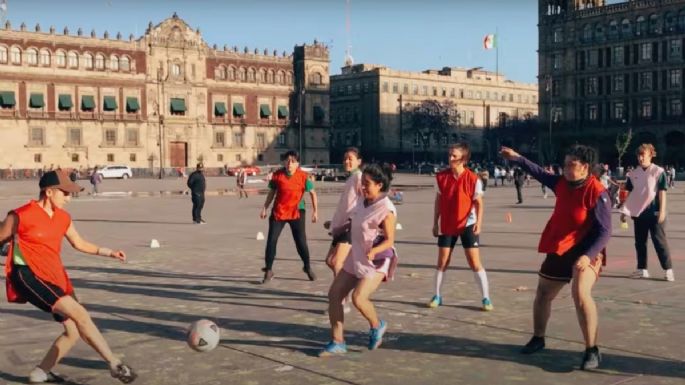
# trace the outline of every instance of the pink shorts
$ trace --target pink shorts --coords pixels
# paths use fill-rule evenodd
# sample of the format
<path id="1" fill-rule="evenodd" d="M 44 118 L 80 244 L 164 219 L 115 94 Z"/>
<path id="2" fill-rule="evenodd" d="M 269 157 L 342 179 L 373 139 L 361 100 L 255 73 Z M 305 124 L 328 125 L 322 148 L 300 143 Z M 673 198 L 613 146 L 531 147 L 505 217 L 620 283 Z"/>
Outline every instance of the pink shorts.
<path id="1" fill-rule="evenodd" d="M 384 281 L 386 281 L 391 264 L 392 258 L 386 258 L 370 261 L 368 259 L 361 261 L 356 260 L 353 258 L 347 258 L 343 270 L 359 279 L 369 278 L 378 273 L 384 274 Z"/>

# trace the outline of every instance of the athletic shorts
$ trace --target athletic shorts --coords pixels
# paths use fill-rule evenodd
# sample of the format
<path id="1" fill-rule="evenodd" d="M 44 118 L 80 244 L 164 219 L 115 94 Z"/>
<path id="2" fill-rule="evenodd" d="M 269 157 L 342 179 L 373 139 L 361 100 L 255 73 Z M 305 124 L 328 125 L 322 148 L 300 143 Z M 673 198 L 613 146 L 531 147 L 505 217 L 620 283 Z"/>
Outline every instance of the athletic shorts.
<path id="1" fill-rule="evenodd" d="M 40 309 L 53 315 L 54 320 L 61 323 L 65 321 L 67 318 L 59 314 L 53 312 L 53 308 L 59 299 L 67 295 L 63 290 L 55 285 L 44 281 L 39 278 L 26 266 L 13 265 L 11 278 L 14 286 L 18 293 L 30 303 Z"/>
<path id="2" fill-rule="evenodd" d="M 573 271 L 576 263 L 583 254 L 578 248 L 568 250 L 565 254 L 561 255 L 551 253 L 547 254 L 545 259 L 542 264 L 538 273 L 541 277 L 556 281 L 571 282 L 573 275 Z M 603 258 L 600 256 L 595 260 L 595 264 L 591 264 L 590 268 L 599 276 Z"/>
<path id="3" fill-rule="evenodd" d="M 464 249 L 478 248 L 479 244 L 479 236 L 473 233 L 473 224 L 465 228 L 461 235 L 440 235 L 438 238 L 438 247 L 443 248 L 448 248 L 453 249 L 455 246 L 458 238 L 461 238 L 461 244 Z"/>
<path id="4" fill-rule="evenodd" d="M 350 231 L 346 231 L 334 237 L 331 244 L 331 247 L 335 247 L 340 243 L 346 243 L 350 244 L 351 242 L 351 235 Z"/>

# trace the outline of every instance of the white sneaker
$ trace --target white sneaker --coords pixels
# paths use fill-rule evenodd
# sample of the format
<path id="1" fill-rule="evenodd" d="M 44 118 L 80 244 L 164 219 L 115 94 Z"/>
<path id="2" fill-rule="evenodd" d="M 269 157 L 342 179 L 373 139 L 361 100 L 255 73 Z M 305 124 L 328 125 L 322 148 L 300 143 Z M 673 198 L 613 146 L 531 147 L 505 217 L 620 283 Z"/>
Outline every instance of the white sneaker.
<path id="1" fill-rule="evenodd" d="M 665 271 L 665 280 L 669 282 L 673 282 L 675 281 L 674 274 L 672 269 L 669 269 Z"/>
<path id="2" fill-rule="evenodd" d="M 639 279 L 642 278 L 648 278 L 650 277 L 649 273 L 647 269 L 637 269 L 636 271 L 632 273 L 630 277 L 633 278 Z"/>

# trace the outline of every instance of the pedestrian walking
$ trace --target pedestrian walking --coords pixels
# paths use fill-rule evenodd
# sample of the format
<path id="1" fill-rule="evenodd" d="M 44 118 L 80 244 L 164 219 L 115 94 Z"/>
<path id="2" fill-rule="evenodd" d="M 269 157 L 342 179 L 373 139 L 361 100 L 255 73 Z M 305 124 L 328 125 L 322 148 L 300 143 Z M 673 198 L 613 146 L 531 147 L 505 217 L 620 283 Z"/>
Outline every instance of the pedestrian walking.
<path id="1" fill-rule="evenodd" d="M 95 166 L 92 173 L 90 177 L 90 182 L 92 186 L 92 195 L 96 195 L 99 194 L 99 186 L 102 182 L 103 178 L 102 173 L 98 172 L 98 168 L 99 167 Z"/>
<path id="2" fill-rule="evenodd" d="M 597 344 L 598 317 L 596 305 L 591 292 L 594 285 L 598 280 L 603 258 L 601 252 L 611 237 L 611 204 L 607 191 L 591 173 L 596 156 L 594 149 L 580 145 L 574 145 L 566 150 L 562 178 L 545 173 L 541 167 L 525 158 L 510 148 L 502 147 L 500 154 L 506 159 L 515 162 L 527 172 L 554 192 L 557 198 L 553 212 L 541 236 L 538 251 L 547 255 L 539 271 L 538 285 L 533 307 L 534 332 L 533 336 L 520 352 L 524 354 L 532 354 L 544 348 L 547 324 L 552 310 L 552 302 L 566 283 L 571 282 L 571 290 L 579 323 L 585 342 L 586 347 L 581 366 L 583 370 L 597 368 L 602 360 Z"/>
<path id="3" fill-rule="evenodd" d="M 192 206 L 192 219 L 195 224 L 205 224 L 206 222 L 202 217 L 202 212 L 205 202 L 206 180 L 204 174 L 204 166 L 201 162 L 196 165 L 196 170 L 191 173 L 187 181 L 187 186 L 190 190 Z"/>
<path id="4" fill-rule="evenodd" d="M 52 313 L 53 318 L 63 326 L 64 332 L 54 342 L 42 360 L 29 374 L 28 383 L 48 383 L 65 382 L 63 378 L 53 372 L 54 367 L 65 357 L 80 337 L 99 354 L 108 365 L 111 375 L 126 384 L 135 380 L 137 376 L 133 369 L 115 356 L 84 306 L 77 301 L 72 284 L 66 272 L 61 257 L 61 246 L 65 237 L 76 251 L 126 261 L 125 252 L 94 245 L 81 237 L 64 207 L 70 200 L 70 195 L 84 189 L 69 180 L 67 173 L 61 170 L 46 172 L 39 181 L 40 194 L 38 200 L 34 200 L 10 212 L 0 226 L 0 240 L 10 240 L 10 249 L 5 265 L 5 275 L 8 302 L 23 303 L 28 302 L 45 312 Z"/>
<path id="5" fill-rule="evenodd" d="M 650 233 L 652 241 L 664 273 L 665 281 L 674 281 L 671 257 L 666 235 L 667 200 L 666 195 L 668 186 L 664 169 L 651 162 L 656 155 L 653 144 L 643 143 L 636 150 L 639 166 L 631 171 L 626 182 L 626 188 L 628 195 L 624 204 L 621 208 L 623 222 L 627 215 L 633 219 L 634 227 L 635 246 L 637 257 L 637 270 L 632 274 L 633 278 L 650 278 L 647 266 L 647 238 Z"/>
<path id="6" fill-rule="evenodd" d="M 347 353 L 347 348 L 344 338 L 344 320 L 343 301 L 353 289 L 353 304 L 370 325 L 368 349 L 373 350 L 380 346 L 388 326 L 387 321 L 380 319 L 370 298 L 383 281 L 392 280 L 397 262 L 397 255 L 394 249 L 395 227 L 397 212 L 395 207 L 387 196 L 392 178 L 392 172 L 389 166 L 382 167 L 373 163 L 364 168 L 362 179 L 363 199 L 359 200 L 357 206 L 350 216 L 350 223 L 332 230 L 335 237 L 348 230 L 351 235 L 351 251 L 349 257 L 345 260 L 343 268 L 335 278 L 329 290 L 329 319 L 331 326 L 331 340 L 318 355 L 322 357 Z"/>
<path id="7" fill-rule="evenodd" d="M 69 175 L 70 180 L 77 185 L 78 185 L 77 180 L 78 182 L 79 175 L 78 170 L 74 168 L 75 169 L 72 169 Z M 71 195 L 76 198 L 79 197 L 79 191 L 76 191 Z"/>
<path id="8" fill-rule="evenodd" d="M 517 195 L 517 204 L 523 204 L 522 189 L 526 180 L 526 174 L 520 167 L 516 167 L 513 171 L 513 177 Z"/>
<path id="9" fill-rule="evenodd" d="M 304 193 L 309 192 L 312 205 L 312 223 L 316 223 L 318 218 L 318 202 L 313 183 L 309 178 L 309 174 L 300 169 L 300 160 L 298 152 L 291 150 L 284 154 L 284 167 L 275 172 L 269 182 L 269 192 L 259 218 L 266 219 L 267 211 L 273 200 L 274 204 L 269 220 L 269 227 L 265 252 L 265 267 L 261 270 L 264 272 L 263 285 L 269 282 L 274 278 L 273 265 L 275 260 L 277 243 L 281 233 L 287 223 L 290 227 L 297 251 L 303 263 L 303 270 L 307 275 L 310 281 L 314 281 L 316 277 L 310 265 L 310 256 L 306 238 Z"/>
<path id="10" fill-rule="evenodd" d="M 248 198 L 248 195 L 245 189 L 245 185 L 247 181 L 247 173 L 246 171 L 242 166 L 238 171 L 236 175 L 236 181 L 239 194 L 239 198 L 240 200 L 243 196 L 244 194 L 245 198 Z"/>

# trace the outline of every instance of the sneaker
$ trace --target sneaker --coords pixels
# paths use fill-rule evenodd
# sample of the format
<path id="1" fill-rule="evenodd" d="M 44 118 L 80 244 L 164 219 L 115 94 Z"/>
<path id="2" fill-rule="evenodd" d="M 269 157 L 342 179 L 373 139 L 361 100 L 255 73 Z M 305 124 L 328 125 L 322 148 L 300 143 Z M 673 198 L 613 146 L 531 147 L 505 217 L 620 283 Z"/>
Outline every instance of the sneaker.
<path id="1" fill-rule="evenodd" d="M 307 275 L 309 280 L 311 281 L 315 281 L 316 280 L 316 276 L 311 267 L 304 267 L 303 270 Z"/>
<path id="2" fill-rule="evenodd" d="M 432 308 L 436 308 L 442 305 L 442 297 L 438 295 L 434 295 L 431 300 L 427 305 L 427 307 Z"/>
<path id="3" fill-rule="evenodd" d="M 532 354 L 545 348 L 545 341 L 544 337 L 533 336 L 527 344 L 522 348 L 520 352 L 523 354 Z"/>
<path id="4" fill-rule="evenodd" d="M 205 220 L 201 220 L 197 223 L 202 224 L 206 224 L 206 221 Z"/>
<path id="5" fill-rule="evenodd" d="M 597 347 L 595 347 L 586 349 L 583 358 L 581 365 L 581 370 L 589 370 L 598 368 L 601 361 L 601 355 Z"/>
<path id="6" fill-rule="evenodd" d="M 41 368 L 36 367 L 30 372 L 28 382 L 32 384 L 41 383 L 64 383 L 66 380 L 53 372 L 44 372 Z"/>
<path id="7" fill-rule="evenodd" d="M 483 298 L 482 303 L 482 310 L 485 311 L 492 311 L 494 308 L 489 298 Z"/>
<path id="8" fill-rule="evenodd" d="M 672 269 L 669 269 L 665 271 L 665 280 L 669 282 L 673 282 L 675 281 L 674 274 Z"/>
<path id="9" fill-rule="evenodd" d="M 382 338 L 386 331 L 387 327 L 387 322 L 381 320 L 380 325 L 376 328 L 371 328 L 369 334 L 369 342 L 368 349 L 371 350 L 377 349 L 382 343 Z"/>
<path id="10" fill-rule="evenodd" d="M 265 284 L 269 282 L 273 279 L 274 275 L 273 271 L 269 269 L 265 268 L 263 268 L 262 271 L 264 272 L 264 276 L 262 282 L 260 283 Z"/>
<path id="11" fill-rule="evenodd" d="M 117 379 L 126 384 L 131 383 L 137 378 L 137 375 L 131 367 L 123 363 L 119 363 L 119 364 L 110 368 L 110 372 L 111 376 Z"/>
<path id="12" fill-rule="evenodd" d="M 330 341 L 318 354 L 319 357 L 327 357 L 345 354 L 347 351 L 346 343 L 344 342 L 339 343 L 334 341 Z"/>
<path id="13" fill-rule="evenodd" d="M 649 273 L 647 269 L 637 269 L 636 271 L 632 273 L 630 277 L 632 278 L 639 279 L 641 278 L 645 279 L 650 277 Z"/>

